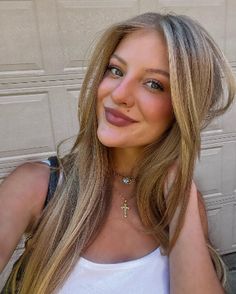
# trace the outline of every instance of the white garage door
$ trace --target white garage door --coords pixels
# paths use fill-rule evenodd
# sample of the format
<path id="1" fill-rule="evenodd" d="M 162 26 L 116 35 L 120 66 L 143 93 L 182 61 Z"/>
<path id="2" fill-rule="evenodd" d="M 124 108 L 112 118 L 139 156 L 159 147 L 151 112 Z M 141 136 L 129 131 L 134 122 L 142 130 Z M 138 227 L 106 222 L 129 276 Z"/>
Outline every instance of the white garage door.
<path id="1" fill-rule="evenodd" d="M 199 20 L 212 34 L 226 54 L 234 70 L 236 69 L 236 0 L 210 0 L 128 0 L 124 1 L 110 0 L 93 1 L 69 0 L 11 0 L 1 1 L 0 6 L 0 152 L 0 178 L 2 179 L 15 167 L 25 161 L 32 161 L 45 158 L 55 153 L 55 149 L 58 142 L 77 133 L 78 125 L 76 117 L 77 107 L 77 99 L 84 73 L 83 67 L 89 45 L 99 31 L 111 23 L 147 11 L 162 11 L 166 10 L 189 15 Z M 224 118 L 216 120 L 203 134 L 201 162 L 197 165 L 196 174 L 196 180 L 200 189 L 203 193 L 208 209 L 210 233 L 213 240 L 222 253 L 236 250 L 236 105 Z"/>

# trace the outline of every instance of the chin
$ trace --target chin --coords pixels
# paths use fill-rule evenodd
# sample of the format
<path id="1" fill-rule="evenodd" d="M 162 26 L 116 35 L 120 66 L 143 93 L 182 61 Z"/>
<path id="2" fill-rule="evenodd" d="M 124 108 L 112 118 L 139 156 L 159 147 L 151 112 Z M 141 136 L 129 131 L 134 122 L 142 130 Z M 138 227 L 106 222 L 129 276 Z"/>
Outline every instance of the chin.
<path id="1" fill-rule="evenodd" d="M 124 147 L 119 145 L 123 145 L 119 143 L 121 142 L 116 142 L 110 138 L 99 137 L 98 135 L 98 139 L 101 144 L 107 147 Z"/>
<path id="2" fill-rule="evenodd" d="M 117 134 L 115 134 L 108 129 L 107 131 L 107 128 L 99 128 L 98 126 L 97 133 L 97 137 L 100 143 L 105 146 L 108 147 L 117 147 L 117 142 L 118 144 L 120 143 L 119 136 L 117 138 Z"/>
<path id="3" fill-rule="evenodd" d="M 98 132 L 97 133 L 97 137 L 100 143 L 105 146 L 108 147 L 118 147 L 122 148 L 123 147 L 128 147 L 126 146 L 125 146 L 125 142 L 121 142 L 120 138 L 117 138 L 117 135 L 116 138 L 114 138 L 111 136 L 105 135 Z"/>

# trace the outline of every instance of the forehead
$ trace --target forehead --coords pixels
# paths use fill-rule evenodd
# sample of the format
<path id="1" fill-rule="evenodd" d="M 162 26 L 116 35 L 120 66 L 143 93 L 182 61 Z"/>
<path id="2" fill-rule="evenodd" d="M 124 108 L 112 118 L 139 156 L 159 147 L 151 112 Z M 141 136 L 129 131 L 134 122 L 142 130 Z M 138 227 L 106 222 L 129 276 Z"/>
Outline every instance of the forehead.
<path id="1" fill-rule="evenodd" d="M 169 65 L 168 50 L 164 36 L 160 32 L 152 30 L 141 29 L 128 34 L 124 37 L 120 42 L 114 52 L 114 53 L 122 58 L 130 60 L 135 60 L 139 62 L 146 63 L 151 63 L 151 66 L 156 65 L 152 63 L 156 63 L 157 67 L 158 65 L 164 67 L 163 69 L 168 69 Z"/>
<path id="2" fill-rule="evenodd" d="M 144 29 L 138 29 L 132 32 L 125 35 L 119 43 L 117 47 L 121 46 L 123 44 L 129 44 L 137 41 L 138 40 L 142 41 L 143 42 L 151 44 L 155 44 L 157 46 L 161 45 L 162 46 L 167 48 L 166 42 L 163 33 L 153 29 L 148 29 L 142 28 Z"/>

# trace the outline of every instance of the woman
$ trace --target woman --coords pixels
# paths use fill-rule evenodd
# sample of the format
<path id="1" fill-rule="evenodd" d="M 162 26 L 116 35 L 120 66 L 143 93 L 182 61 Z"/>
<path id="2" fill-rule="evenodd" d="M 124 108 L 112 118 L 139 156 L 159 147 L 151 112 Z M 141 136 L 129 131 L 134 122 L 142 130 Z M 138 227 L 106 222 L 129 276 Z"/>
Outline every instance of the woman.
<path id="1" fill-rule="evenodd" d="M 200 132 L 213 118 L 224 113 L 232 103 L 235 92 L 235 82 L 231 71 L 222 53 L 206 31 L 197 23 L 186 16 L 166 15 L 147 13 L 110 27 L 104 34 L 93 53 L 81 91 L 79 106 L 80 132 L 70 154 L 60 159 L 61 180 L 52 199 L 43 210 L 49 182 L 49 168 L 41 163 L 25 164 L 16 169 L 3 183 L 0 192 L 2 201 L 0 219 L 4 225 L 1 230 L 2 266 L 6 262 L 24 231 L 32 232 L 26 251 L 17 264 L 8 282 L 8 291 L 12 293 L 93 293 L 181 293 L 224 293 L 225 271 L 221 260 L 209 243 L 207 235 L 207 221 L 204 205 L 192 179 L 195 161 L 200 149 Z"/>

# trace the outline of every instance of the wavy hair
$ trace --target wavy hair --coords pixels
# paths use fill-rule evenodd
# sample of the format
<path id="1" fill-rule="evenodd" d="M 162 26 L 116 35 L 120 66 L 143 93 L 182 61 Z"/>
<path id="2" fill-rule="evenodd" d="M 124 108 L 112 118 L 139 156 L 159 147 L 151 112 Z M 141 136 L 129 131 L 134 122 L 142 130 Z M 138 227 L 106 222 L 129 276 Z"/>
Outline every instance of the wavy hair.
<path id="1" fill-rule="evenodd" d="M 106 217 L 110 202 L 107 195 L 111 184 L 108 180 L 111 170 L 109 148 L 104 146 L 98 141 L 97 134 L 96 102 L 97 90 L 107 68 L 110 57 L 121 40 L 133 32 L 141 29 L 154 30 L 163 35 L 168 49 L 171 93 L 175 119 L 171 127 L 155 142 L 145 147 L 142 158 L 138 163 L 138 177 L 136 191 L 138 208 L 141 219 L 148 233 L 152 234 L 159 241 L 161 246 L 167 254 L 171 251 L 178 237 L 183 224 L 183 218 L 186 210 L 195 161 L 200 152 L 201 140 L 200 131 L 209 124 L 212 119 L 224 113 L 232 103 L 235 93 L 235 81 L 229 65 L 222 52 L 204 28 L 197 22 L 186 16 L 170 14 L 146 13 L 113 25 L 104 32 L 93 52 L 81 90 L 79 102 L 79 115 L 80 129 L 76 140 L 69 154 L 60 159 L 60 168 L 64 176 L 63 180 L 57 188 L 53 199 L 43 213 L 33 233 L 32 237 L 27 243 L 26 251 L 15 266 L 8 283 L 8 289 L 14 293 L 26 294 L 31 293 L 52 293 L 62 285 L 74 267 L 83 251 L 96 236 Z M 223 285 L 225 284 L 225 269 L 219 255 L 208 242 L 209 250 L 216 269 L 217 274 Z M 164 200 L 164 184 L 170 168 L 177 160 L 178 165 L 174 182 L 169 192 L 168 201 Z M 173 239 L 169 240 L 168 227 L 176 209 L 180 204 L 181 212 Z"/>

